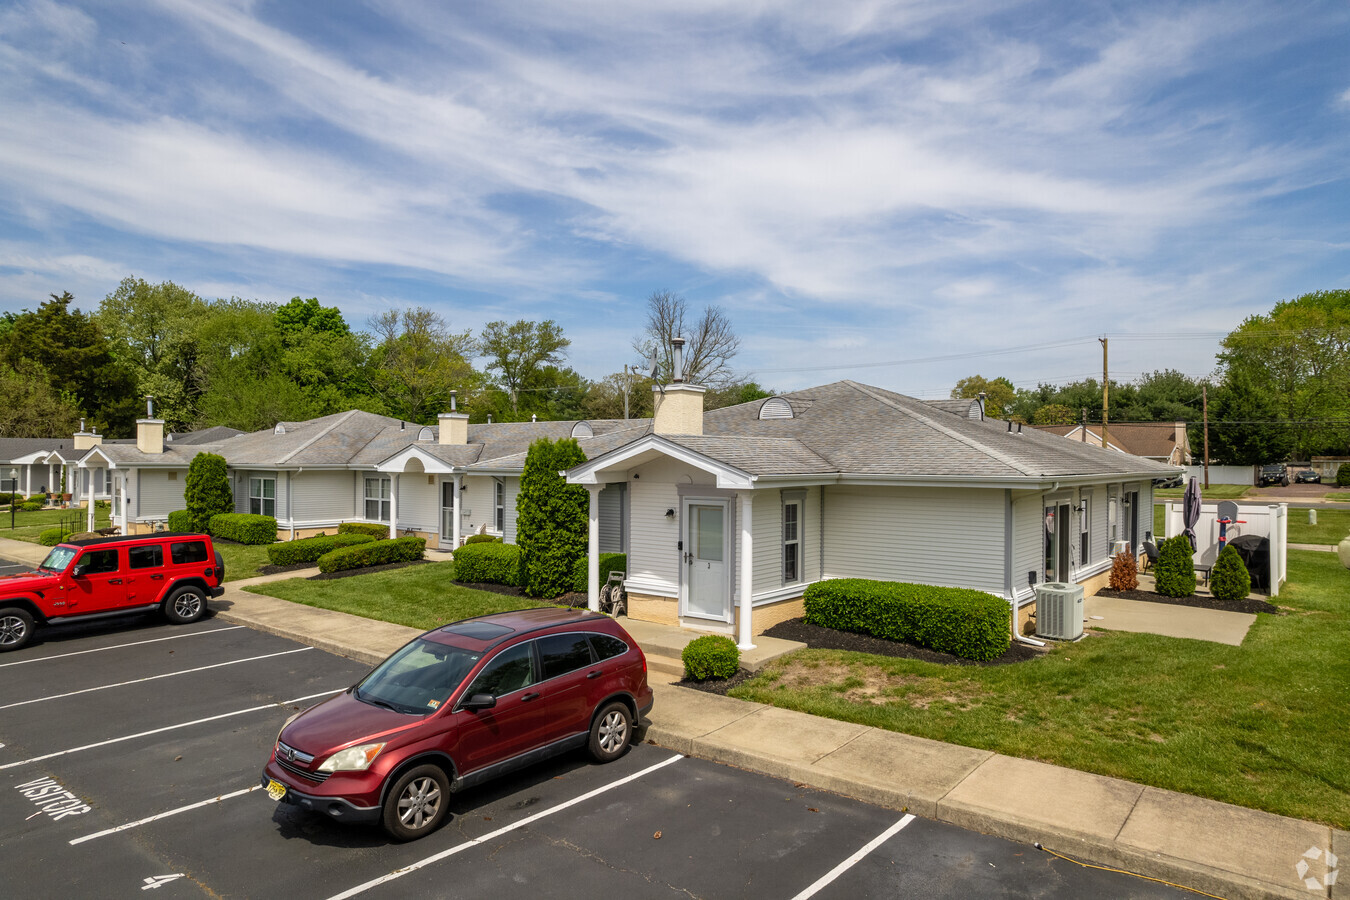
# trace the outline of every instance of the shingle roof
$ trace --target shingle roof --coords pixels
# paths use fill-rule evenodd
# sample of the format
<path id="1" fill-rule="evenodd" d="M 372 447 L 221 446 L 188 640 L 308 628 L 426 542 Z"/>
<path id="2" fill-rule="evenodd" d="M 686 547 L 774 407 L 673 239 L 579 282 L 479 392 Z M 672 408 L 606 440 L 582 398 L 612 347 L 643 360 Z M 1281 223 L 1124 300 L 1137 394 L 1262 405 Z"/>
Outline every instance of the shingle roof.
<path id="1" fill-rule="evenodd" d="M 791 438 L 751 437 L 718 435 L 710 436 L 677 435 L 664 437 L 670 441 L 702 455 L 753 475 L 780 474 L 828 474 L 838 471 L 831 462 L 814 453 L 799 440 Z"/>
<path id="2" fill-rule="evenodd" d="M 1177 435 L 1177 422 L 1121 423 L 1108 425 L 1108 436 L 1110 444 L 1128 453 L 1142 457 L 1169 458 L 1178 445 L 1184 442 L 1185 434 Z M 1056 426 L 1035 426 L 1037 430 L 1066 437 L 1078 431 L 1079 425 L 1060 425 Z M 1088 434 L 1100 441 L 1100 428 L 1089 425 Z"/>
<path id="3" fill-rule="evenodd" d="M 55 450 L 62 445 L 68 450 L 72 443 L 72 438 L 0 438 L 0 462 L 6 462 L 38 452 Z"/>
<path id="4" fill-rule="evenodd" d="M 632 442 L 651 431 L 651 422 L 647 419 L 613 420 L 603 422 L 607 427 L 603 429 L 597 427 L 595 436 L 578 438 L 578 443 L 587 458 L 591 459 Z M 528 441 L 524 449 L 512 454 L 489 457 L 486 449 L 477 464 L 469 466 L 469 470 L 510 471 L 522 471 L 528 452 Z M 506 442 L 498 441 L 489 445 L 495 452 L 506 446 Z M 518 423 L 534 425 L 555 424 L 559 423 Z M 592 426 L 599 426 L 601 422 L 591 421 Z M 614 429 L 613 425 L 630 427 Z M 569 436 L 571 432 L 569 428 L 564 437 Z M 472 439 L 474 426 L 470 426 Z M 539 433 L 535 437 L 548 436 Z"/>

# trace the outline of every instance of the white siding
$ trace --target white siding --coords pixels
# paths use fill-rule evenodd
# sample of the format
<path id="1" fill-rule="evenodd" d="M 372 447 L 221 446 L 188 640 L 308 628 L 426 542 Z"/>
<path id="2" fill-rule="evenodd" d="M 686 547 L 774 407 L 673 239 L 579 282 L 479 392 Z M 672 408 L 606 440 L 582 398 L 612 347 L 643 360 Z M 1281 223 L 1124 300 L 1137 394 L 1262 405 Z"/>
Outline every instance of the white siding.
<path id="1" fill-rule="evenodd" d="M 417 473 L 404 473 L 399 475 L 398 508 L 398 528 L 439 533 L 440 509 L 440 499 L 439 476 Z"/>
<path id="2" fill-rule="evenodd" d="M 782 522 L 781 493 L 777 490 L 767 490 L 754 493 L 752 520 L 754 557 L 753 564 L 753 592 L 757 594 L 766 591 L 775 590 L 782 586 L 781 562 L 782 558 Z M 737 563 L 736 584 L 739 589 L 739 563 Z M 738 545 L 735 559 L 740 560 L 740 549 Z M 737 542 L 739 546 L 739 522 L 737 528 Z"/>
<path id="3" fill-rule="evenodd" d="M 642 479 L 629 482 L 631 515 L 629 544 L 628 577 L 646 585 L 648 590 L 659 589 L 669 596 L 676 596 L 678 589 L 679 567 L 679 552 L 676 548 L 680 539 L 678 518 L 666 518 L 665 511 L 670 508 L 679 509 L 680 504 L 676 485 L 672 482 Z"/>
<path id="4" fill-rule="evenodd" d="M 291 475 L 291 498 L 295 521 L 308 522 L 332 523 L 361 518 L 364 510 L 356 505 L 352 482 L 353 474 L 347 471 L 307 471 Z M 283 495 L 285 473 L 279 473 L 278 494 Z M 247 481 L 243 492 L 247 495 Z"/>
<path id="5" fill-rule="evenodd" d="M 1092 502 L 1092 507 L 1091 511 L 1092 523 L 1090 560 L 1094 562 L 1109 558 L 1109 552 L 1107 498 L 1107 491 L 1105 486 L 1098 486 L 1091 492 Z"/>
<path id="6" fill-rule="evenodd" d="M 139 518 L 164 518 L 171 512 L 184 509 L 186 505 L 183 494 L 185 475 L 185 471 L 171 471 L 147 469 L 139 469 L 137 512 Z"/>
<path id="7" fill-rule="evenodd" d="M 600 492 L 598 500 L 599 507 L 600 545 L 601 552 L 624 552 L 623 513 L 626 486 L 622 483 L 606 485 Z"/>
<path id="8" fill-rule="evenodd" d="M 1043 495 L 1037 494 L 1016 499 L 1013 503 L 1013 551 L 1012 584 L 1016 596 L 1029 595 L 1032 591 L 1028 581 L 1028 572 L 1035 572 L 1039 583 L 1044 566 L 1044 540 Z"/>
<path id="9" fill-rule="evenodd" d="M 1000 489 L 865 488 L 831 487 L 826 512 L 826 577 L 857 577 L 972 588 L 1003 593 L 1004 495 Z"/>
<path id="10" fill-rule="evenodd" d="M 477 533 L 485 526 L 491 532 L 493 524 L 493 493 L 494 479 L 487 476 L 464 476 L 462 483 L 466 488 L 461 493 L 463 507 L 461 511 L 461 528 L 465 535 Z"/>
<path id="11" fill-rule="evenodd" d="M 520 478 L 509 476 L 503 478 L 504 488 L 504 531 L 503 538 L 506 543 L 515 543 L 517 538 L 516 526 L 517 514 L 516 506 L 520 489 Z"/>

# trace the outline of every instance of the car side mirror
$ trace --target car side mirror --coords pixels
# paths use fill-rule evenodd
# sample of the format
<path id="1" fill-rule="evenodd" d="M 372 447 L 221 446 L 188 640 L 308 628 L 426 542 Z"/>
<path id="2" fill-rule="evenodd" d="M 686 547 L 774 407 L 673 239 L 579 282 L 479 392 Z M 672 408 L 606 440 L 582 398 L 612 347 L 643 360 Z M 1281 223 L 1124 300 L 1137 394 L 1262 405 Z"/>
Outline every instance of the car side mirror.
<path id="1" fill-rule="evenodd" d="M 71 570 L 72 577 L 84 577 L 87 572 L 88 566 L 85 564 L 81 564 L 76 566 Z"/>
<path id="2" fill-rule="evenodd" d="M 469 710 L 488 709 L 495 707 L 496 703 L 496 698 L 492 695 L 484 693 L 477 693 L 460 702 L 460 708 Z"/>

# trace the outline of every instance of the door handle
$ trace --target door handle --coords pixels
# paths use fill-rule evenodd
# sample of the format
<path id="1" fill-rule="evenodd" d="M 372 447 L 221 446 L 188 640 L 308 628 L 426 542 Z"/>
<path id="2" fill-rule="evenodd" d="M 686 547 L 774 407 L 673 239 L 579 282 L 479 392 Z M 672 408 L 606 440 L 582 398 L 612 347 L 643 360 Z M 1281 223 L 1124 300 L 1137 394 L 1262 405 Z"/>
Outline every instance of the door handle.
<path id="1" fill-rule="evenodd" d="M 690 552 L 684 552 L 684 560 L 686 564 L 692 564 L 693 560 L 693 554 Z"/>
<path id="2" fill-rule="evenodd" d="M 604 673 L 600 670 L 596 670 L 587 673 L 587 679 L 594 679 L 599 677 Z"/>
<path id="3" fill-rule="evenodd" d="M 151 580 L 163 580 L 163 574 L 152 574 L 150 577 Z"/>
<path id="4" fill-rule="evenodd" d="M 525 694 L 521 697 L 522 702 L 528 702 L 539 698 L 541 694 L 537 692 L 533 692 Z"/>
<path id="5" fill-rule="evenodd" d="M 110 579 L 107 583 L 114 585 L 119 585 L 123 584 L 123 579 Z"/>

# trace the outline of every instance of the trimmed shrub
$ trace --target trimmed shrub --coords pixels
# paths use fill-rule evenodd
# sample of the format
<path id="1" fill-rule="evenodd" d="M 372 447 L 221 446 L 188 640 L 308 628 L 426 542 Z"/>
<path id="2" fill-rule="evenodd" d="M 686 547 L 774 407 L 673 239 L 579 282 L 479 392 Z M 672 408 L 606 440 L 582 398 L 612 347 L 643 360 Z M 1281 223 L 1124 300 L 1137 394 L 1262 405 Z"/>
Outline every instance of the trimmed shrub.
<path id="1" fill-rule="evenodd" d="M 1340 487 L 1350 487 L 1350 463 L 1342 462 L 1338 468 L 1335 480 L 1335 484 Z"/>
<path id="2" fill-rule="evenodd" d="M 48 495 L 44 493 L 34 493 L 27 498 L 27 502 L 36 502 L 45 506 L 48 501 Z"/>
<path id="3" fill-rule="evenodd" d="M 703 681 L 711 678 L 724 679 L 734 676 L 739 670 L 739 650 L 736 644 L 731 638 L 721 635 L 705 635 L 690 642 L 681 653 L 686 678 L 697 681 Z"/>
<path id="4" fill-rule="evenodd" d="M 486 534 L 473 534 L 466 538 L 464 542 L 465 545 L 479 543 L 487 543 L 502 542 L 501 538 Z"/>
<path id="5" fill-rule="evenodd" d="M 378 540 L 389 539 L 389 526 L 377 523 L 353 522 L 339 523 L 338 534 L 353 534 L 368 535 Z"/>
<path id="6" fill-rule="evenodd" d="M 574 437 L 554 441 L 542 437 L 530 445 L 523 468 L 517 500 L 517 539 L 521 552 L 521 568 L 525 592 L 529 597 L 544 598 L 557 597 L 572 588 L 576 560 L 587 552 L 589 498 L 586 489 L 579 485 L 568 485 L 559 473 L 587 460 Z"/>
<path id="7" fill-rule="evenodd" d="M 190 516 L 190 532 L 207 532 L 215 516 L 231 513 L 234 504 L 225 458 L 216 454 L 199 452 L 193 458 L 189 465 L 184 484 L 184 498 L 186 509 Z M 241 543 L 261 543 L 261 541 L 241 541 Z"/>
<path id="8" fill-rule="evenodd" d="M 976 590 L 858 579 L 832 579 L 810 585 L 804 593 L 805 621 L 812 624 L 915 644 L 968 659 L 983 661 L 994 659 L 1006 653 L 1011 643 L 1010 603 L 987 593 Z"/>
<path id="9" fill-rule="evenodd" d="M 267 547 L 267 554 L 271 564 L 280 566 L 317 561 L 320 557 L 331 551 L 351 546 L 373 542 L 377 539 L 367 534 L 347 533 L 349 534 L 323 535 L 292 541 L 275 543 Z"/>
<path id="10" fill-rule="evenodd" d="M 209 521 L 209 533 L 213 536 L 242 544 L 259 545 L 276 543 L 277 526 L 275 517 L 254 514 L 224 513 L 212 516 Z"/>
<path id="11" fill-rule="evenodd" d="M 1246 598 L 1250 592 L 1251 586 L 1250 575 L 1237 549 L 1230 544 L 1226 544 L 1218 556 L 1211 571 L 1210 586 L 1211 593 L 1216 599 L 1226 601 L 1236 601 Z"/>
<path id="12" fill-rule="evenodd" d="M 321 572 L 328 573 L 391 563 L 418 560 L 424 558 L 426 539 L 419 537 L 405 537 L 391 540 L 374 540 L 328 552 L 318 558 L 317 563 Z"/>
<path id="13" fill-rule="evenodd" d="M 13 502 L 14 498 L 14 494 L 10 493 L 0 493 L 0 505 L 5 504 L 9 504 Z"/>
<path id="14" fill-rule="evenodd" d="M 1137 566 L 1137 559 L 1130 553 L 1119 553 L 1112 558 L 1112 567 L 1109 579 L 1109 586 L 1111 590 L 1120 591 L 1132 591 L 1138 587 Z"/>
<path id="15" fill-rule="evenodd" d="M 1196 585 L 1192 547 L 1186 535 L 1177 535 L 1162 542 L 1159 548 L 1159 557 L 1154 568 L 1157 593 L 1176 598 L 1187 597 L 1194 593 Z"/>
<path id="16" fill-rule="evenodd" d="M 41 502 L 30 501 L 26 501 L 19 504 L 19 509 L 29 512 L 34 512 L 42 510 L 45 504 Z"/>
<path id="17" fill-rule="evenodd" d="M 192 516 L 187 510 L 177 510 L 169 513 L 167 519 L 167 530 L 171 532 L 194 532 Z"/>
<path id="18" fill-rule="evenodd" d="M 602 586 L 606 580 L 610 571 L 627 571 L 627 558 L 625 553 L 601 553 L 599 559 L 599 576 Z M 586 592 L 588 588 L 588 555 L 580 558 L 574 567 L 573 574 L 573 590 L 579 592 Z"/>
<path id="19" fill-rule="evenodd" d="M 41 531 L 39 538 L 39 544 L 46 546 L 55 546 L 61 543 L 70 537 L 71 533 L 60 527 L 56 527 Z"/>
<path id="20" fill-rule="evenodd" d="M 454 552 L 453 557 L 455 565 L 455 581 L 467 583 L 501 584 L 511 586 L 521 586 L 521 554 L 518 545 L 494 542 L 465 544 Z"/>

